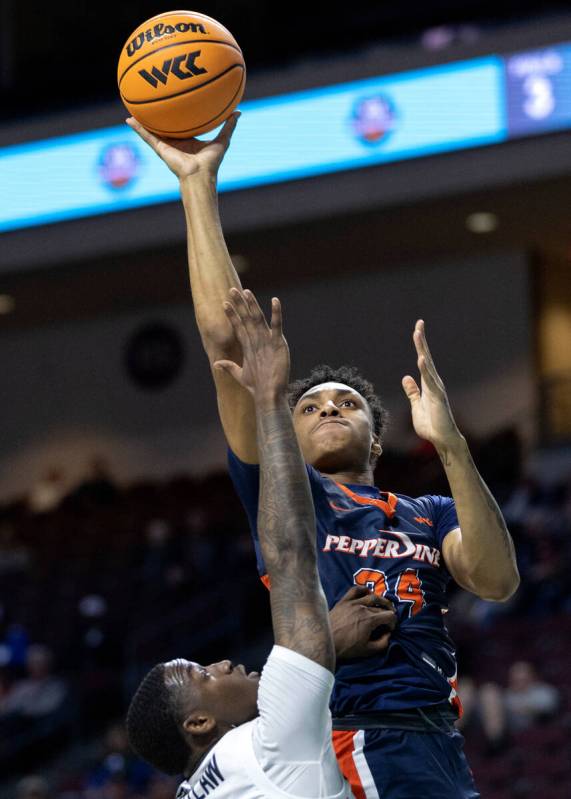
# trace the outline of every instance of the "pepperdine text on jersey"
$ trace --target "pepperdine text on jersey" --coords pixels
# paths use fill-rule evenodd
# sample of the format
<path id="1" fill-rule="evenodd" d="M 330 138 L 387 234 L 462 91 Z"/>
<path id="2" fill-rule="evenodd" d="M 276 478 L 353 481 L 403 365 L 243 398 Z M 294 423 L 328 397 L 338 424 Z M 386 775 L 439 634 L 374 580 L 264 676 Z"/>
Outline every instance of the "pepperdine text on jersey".
<path id="1" fill-rule="evenodd" d="M 385 533 L 397 538 L 398 540 L 390 540 L 382 536 L 366 539 L 359 539 L 344 535 L 339 536 L 328 534 L 322 552 L 329 552 L 333 551 L 343 553 L 356 555 L 362 558 L 370 557 L 383 558 L 411 558 L 417 561 L 426 562 L 436 568 L 440 566 L 440 549 L 419 543 L 415 544 L 406 533 L 393 530 L 379 530 L 380 533 Z"/>

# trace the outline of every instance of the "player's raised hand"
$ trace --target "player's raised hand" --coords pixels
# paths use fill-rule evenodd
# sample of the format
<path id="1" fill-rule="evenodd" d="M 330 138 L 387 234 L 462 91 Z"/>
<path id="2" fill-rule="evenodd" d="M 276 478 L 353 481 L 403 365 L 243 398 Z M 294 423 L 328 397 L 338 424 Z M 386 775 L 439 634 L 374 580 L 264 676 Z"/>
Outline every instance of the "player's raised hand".
<path id="1" fill-rule="evenodd" d="M 257 403 L 266 399 L 272 401 L 285 396 L 289 379 L 290 360 L 288 346 L 283 334 L 281 304 L 277 298 L 272 298 L 271 323 L 268 324 L 253 293 L 248 290 L 242 291 L 234 288 L 229 291 L 229 300 L 223 304 L 224 310 L 234 330 L 236 336 L 241 346 L 243 358 L 241 366 L 229 360 L 218 360 L 212 365 L 217 369 L 223 369 L 252 394 Z"/>
<path id="2" fill-rule="evenodd" d="M 379 596 L 365 587 L 353 585 L 330 611 L 329 617 L 337 658 L 339 660 L 368 657 L 381 653 L 387 649 L 391 634 L 397 623 L 397 617 L 393 605 L 388 599 Z"/>
<path id="3" fill-rule="evenodd" d="M 403 378 L 402 383 L 403 388 L 410 402 L 414 429 L 420 437 L 431 442 L 436 448 L 443 447 L 457 440 L 460 434 L 451 410 L 443 382 L 437 372 L 429 349 L 425 334 L 425 325 L 423 320 L 417 320 L 413 335 L 413 340 L 417 355 L 417 363 L 420 374 L 420 388 L 412 376 L 408 375 Z"/>
<path id="4" fill-rule="evenodd" d="M 145 129 L 137 120 L 131 117 L 126 120 L 127 124 L 152 148 L 178 178 L 182 180 L 186 177 L 202 172 L 211 177 L 215 177 L 229 145 L 239 117 L 241 112 L 234 112 L 225 123 L 217 136 L 213 140 L 204 141 L 194 138 L 182 139 L 162 138 Z"/>

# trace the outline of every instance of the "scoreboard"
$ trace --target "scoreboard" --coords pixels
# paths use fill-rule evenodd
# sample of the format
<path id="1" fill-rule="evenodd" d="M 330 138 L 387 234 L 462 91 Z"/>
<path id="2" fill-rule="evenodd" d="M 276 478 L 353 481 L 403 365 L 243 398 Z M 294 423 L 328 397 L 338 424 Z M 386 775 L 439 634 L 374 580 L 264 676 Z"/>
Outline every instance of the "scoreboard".
<path id="1" fill-rule="evenodd" d="M 503 66 L 507 97 L 508 137 L 513 138 L 547 132 L 571 127 L 571 43 L 542 50 L 512 55 L 503 59 Z"/>
<path id="2" fill-rule="evenodd" d="M 571 128 L 571 42 L 508 55 L 492 55 L 475 59 L 244 102 L 240 107 L 242 114 L 232 146 L 222 166 L 218 187 L 223 192 L 399 161 L 494 144 Z M 66 136 L 0 148 L 0 232 L 172 201 L 178 197 L 177 179 L 125 124 Z"/>

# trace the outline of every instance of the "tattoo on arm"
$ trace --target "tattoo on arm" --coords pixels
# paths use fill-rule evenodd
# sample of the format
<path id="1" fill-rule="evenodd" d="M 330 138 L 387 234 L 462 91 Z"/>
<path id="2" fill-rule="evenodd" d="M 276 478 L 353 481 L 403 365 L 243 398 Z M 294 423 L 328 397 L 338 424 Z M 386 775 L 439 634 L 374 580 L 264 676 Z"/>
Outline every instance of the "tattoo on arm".
<path id="1" fill-rule="evenodd" d="M 270 595 L 273 627 L 276 643 L 298 652 L 330 669 L 334 669 L 334 651 L 328 616 L 328 610 L 317 572 L 315 514 L 306 468 L 301 456 L 293 425 L 290 409 L 285 401 L 279 407 L 268 409 L 257 408 L 257 431 L 260 462 L 260 493 L 258 523 L 260 544 L 271 585 Z"/>

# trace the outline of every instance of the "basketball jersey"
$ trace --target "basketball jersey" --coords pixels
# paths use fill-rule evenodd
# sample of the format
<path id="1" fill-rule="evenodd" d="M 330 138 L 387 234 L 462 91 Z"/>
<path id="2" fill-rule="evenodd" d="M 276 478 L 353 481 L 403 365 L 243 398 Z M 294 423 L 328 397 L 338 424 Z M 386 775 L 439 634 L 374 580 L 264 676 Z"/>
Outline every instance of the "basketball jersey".
<path id="1" fill-rule="evenodd" d="M 334 679 L 331 672 L 296 652 L 280 646 L 274 646 L 261 675 L 258 696 L 259 717 L 226 733 L 210 751 L 192 776 L 184 781 L 177 792 L 176 799 L 258 799 L 269 797 L 280 799 L 349 799 L 351 792 L 339 770 L 331 739 L 331 718 L 329 700 Z"/>
<path id="2" fill-rule="evenodd" d="M 399 622 L 384 654 L 338 663 L 331 705 L 334 717 L 380 711 L 395 711 L 437 704 L 447 700 L 460 712 L 456 689 L 456 666 L 454 646 L 445 627 L 446 589 L 450 577 L 442 558 L 442 543 L 446 535 L 459 526 L 453 499 L 428 495 L 416 499 L 380 491 L 374 486 L 339 484 L 307 465 L 316 515 L 318 569 L 329 607 L 333 607 L 353 584 L 366 586 L 394 602 Z M 247 514 L 254 542 L 260 576 L 265 579 L 265 570 L 257 533 L 259 466 L 243 463 L 229 451 L 230 475 Z"/>

